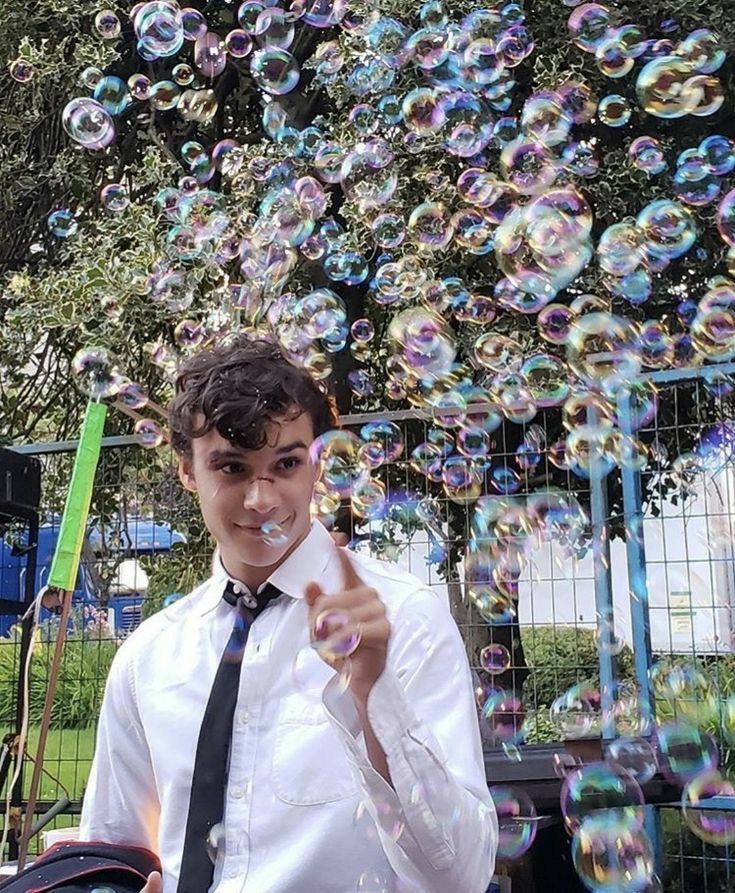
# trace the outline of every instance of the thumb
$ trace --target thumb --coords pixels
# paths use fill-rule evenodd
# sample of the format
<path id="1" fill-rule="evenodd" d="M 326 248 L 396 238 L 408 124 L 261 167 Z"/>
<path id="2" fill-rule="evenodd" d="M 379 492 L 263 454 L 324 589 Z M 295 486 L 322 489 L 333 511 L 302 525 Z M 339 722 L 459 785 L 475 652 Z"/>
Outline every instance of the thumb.
<path id="1" fill-rule="evenodd" d="M 305 597 L 307 605 L 309 608 L 313 607 L 318 598 L 324 593 L 319 583 L 315 582 L 309 582 L 305 589 Z"/>
<path id="2" fill-rule="evenodd" d="M 162 893 L 162 878 L 160 872 L 155 871 L 150 874 L 144 887 L 142 888 L 141 893 Z"/>

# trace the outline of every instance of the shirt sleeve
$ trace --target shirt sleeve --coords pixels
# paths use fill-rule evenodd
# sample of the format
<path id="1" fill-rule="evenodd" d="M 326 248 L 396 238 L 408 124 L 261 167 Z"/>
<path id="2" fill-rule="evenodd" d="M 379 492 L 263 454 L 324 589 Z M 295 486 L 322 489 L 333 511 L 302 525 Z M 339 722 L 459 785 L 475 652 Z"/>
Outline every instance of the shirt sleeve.
<path id="1" fill-rule="evenodd" d="M 124 642 L 113 661 L 107 681 L 98 724 L 95 753 L 83 801 L 80 831 L 80 840 L 139 846 L 158 852 L 158 824 L 160 808 L 150 754 L 138 711 L 135 695 L 134 678 L 129 649 Z"/>
<path id="2" fill-rule="evenodd" d="M 485 893 L 493 873 L 498 837 L 497 817 L 487 785 L 471 676 L 463 642 L 446 603 L 435 593 L 423 589 L 406 600 L 393 619 L 387 666 L 368 696 L 367 711 L 370 724 L 386 756 L 392 784 L 388 784 L 369 762 L 351 692 L 340 691 L 339 679 L 331 680 L 324 692 L 324 704 L 351 759 L 365 797 L 365 805 L 376 822 L 385 854 L 399 877 L 424 893 Z"/>

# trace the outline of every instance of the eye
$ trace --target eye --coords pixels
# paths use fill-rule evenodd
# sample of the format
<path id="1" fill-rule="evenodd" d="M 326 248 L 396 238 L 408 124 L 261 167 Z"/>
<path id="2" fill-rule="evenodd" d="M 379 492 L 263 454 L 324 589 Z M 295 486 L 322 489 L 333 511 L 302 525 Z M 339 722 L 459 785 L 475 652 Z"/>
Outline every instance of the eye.
<path id="1" fill-rule="evenodd" d="M 293 470 L 301 464 L 301 460 L 296 457 L 284 457 L 279 463 L 280 467 L 285 470 Z"/>
<path id="2" fill-rule="evenodd" d="M 235 462 L 231 462 L 220 466 L 220 470 L 225 474 L 230 475 L 239 474 L 244 470 L 244 466 L 240 463 Z"/>

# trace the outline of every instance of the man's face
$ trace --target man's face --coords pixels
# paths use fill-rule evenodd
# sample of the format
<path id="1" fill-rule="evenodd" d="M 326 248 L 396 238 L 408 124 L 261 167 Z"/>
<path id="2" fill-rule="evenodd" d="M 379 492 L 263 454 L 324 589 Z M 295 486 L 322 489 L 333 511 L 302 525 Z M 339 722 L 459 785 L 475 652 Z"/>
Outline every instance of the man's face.
<path id="1" fill-rule="evenodd" d="M 214 429 L 192 441 L 192 458 L 180 458 L 179 474 L 185 488 L 198 493 L 204 522 L 220 548 L 223 564 L 229 573 L 251 586 L 259 585 L 269 574 L 305 537 L 310 527 L 310 503 L 318 469 L 309 461 L 308 449 L 314 438 L 312 422 L 308 413 L 303 412 L 294 419 L 281 418 L 267 427 L 267 444 L 259 450 L 244 450 L 232 444 Z M 276 522 L 282 531 L 276 546 L 265 542 L 262 526 Z"/>

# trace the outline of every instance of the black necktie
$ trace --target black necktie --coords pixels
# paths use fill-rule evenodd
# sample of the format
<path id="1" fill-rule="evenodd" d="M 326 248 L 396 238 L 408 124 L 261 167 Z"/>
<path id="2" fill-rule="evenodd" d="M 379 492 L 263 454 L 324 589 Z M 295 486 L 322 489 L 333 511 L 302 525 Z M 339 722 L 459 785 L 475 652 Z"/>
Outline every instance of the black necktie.
<path id="1" fill-rule="evenodd" d="M 200 730 L 196 753 L 180 874 L 177 893 L 206 893 L 213 882 L 214 867 L 207 850 L 207 839 L 213 826 L 222 821 L 228 758 L 243 654 L 252 622 L 272 600 L 282 593 L 270 583 L 256 597 L 241 592 L 239 586 L 230 581 L 223 594 L 224 600 L 237 608 L 234 626 L 217 671 Z"/>

